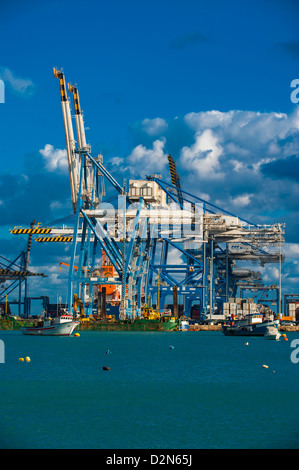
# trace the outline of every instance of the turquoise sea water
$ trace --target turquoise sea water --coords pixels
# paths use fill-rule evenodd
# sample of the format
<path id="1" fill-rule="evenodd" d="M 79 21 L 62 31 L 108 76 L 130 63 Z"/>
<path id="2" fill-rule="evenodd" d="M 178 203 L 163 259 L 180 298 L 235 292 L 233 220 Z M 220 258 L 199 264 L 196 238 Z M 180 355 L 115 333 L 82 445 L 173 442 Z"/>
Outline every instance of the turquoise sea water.
<path id="1" fill-rule="evenodd" d="M 290 358 L 292 352 L 291 341 L 299 337 L 299 333 L 287 333 L 289 341 L 270 341 L 263 338 L 227 338 L 220 332 L 80 332 L 80 337 L 27 337 L 16 331 L 0 331 L 0 338 L 5 344 L 5 363 L 0 365 L 0 448 L 45 449 L 224 449 L 241 448 L 245 449 L 278 448 L 299 448 L 299 363 L 294 364 Z M 19 357 L 30 356 L 31 362 L 18 362 Z M 111 371 L 103 371 L 103 366 L 111 367 Z M 261 367 L 268 364 L 268 369 Z"/>

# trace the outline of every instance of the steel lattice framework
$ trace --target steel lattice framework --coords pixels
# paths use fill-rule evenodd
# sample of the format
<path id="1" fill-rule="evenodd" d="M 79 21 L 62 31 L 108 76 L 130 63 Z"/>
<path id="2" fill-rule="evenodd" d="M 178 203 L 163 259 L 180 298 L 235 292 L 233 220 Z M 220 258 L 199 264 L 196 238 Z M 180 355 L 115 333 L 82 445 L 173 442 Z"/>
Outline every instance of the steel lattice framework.
<path id="1" fill-rule="evenodd" d="M 264 288 L 260 274 L 250 269 L 239 269 L 237 262 L 257 262 L 262 266 L 267 263 L 279 263 L 284 260 L 280 249 L 284 241 L 284 224 L 260 225 L 254 224 L 182 189 L 173 158 L 169 155 L 171 183 L 162 179 L 160 175 L 152 175 L 143 180 L 130 180 L 128 187 L 125 180 L 120 184 L 110 173 L 104 165 L 102 155 L 93 156 L 90 146 L 86 144 L 84 124 L 77 87 L 69 85 L 68 90 L 73 95 L 78 145 L 75 141 L 69 100 L 63 71 L 54 69 L 54 76 L 59 79 L 61 101 L 66 140 L 73 210 L 75 221 L 73 227 L 40 227 L 40 232 L 17 228 L 10 231 L 15 234 L 32 233 L 37 242 L 68 242 L 72 244 L 68 281 L 68 303 L 71 307 L 74 293 L 85 301 L 87 314 L 91 313 L 94 285 L 109 284 L 121 285 L 122 291 L 122 316 L 131 317 L 141 314 L 141 307 L 151 299 L 163 309 L 170 295 L 182 295 L 184 299 L 184 314 L 189 315 L 192 302 L 200 304 L 203 314 L 212 313 L 231 297 L 235 297 L 239 288 Z M 100 272 L 101 253 L 106 254 L 114 268 L 115 275 L 110 278 L 103 278 L 96 273 Z M 104 200 L 105 189 L 104 181 L 112 186 L 118 202 L 116 207 Z"/>

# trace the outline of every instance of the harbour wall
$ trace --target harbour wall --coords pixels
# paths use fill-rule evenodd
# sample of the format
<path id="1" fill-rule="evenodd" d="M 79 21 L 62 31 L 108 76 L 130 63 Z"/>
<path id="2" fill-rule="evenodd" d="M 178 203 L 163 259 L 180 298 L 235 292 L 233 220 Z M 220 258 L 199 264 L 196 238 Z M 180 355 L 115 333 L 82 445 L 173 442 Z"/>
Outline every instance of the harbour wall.
<path id="1" fill-rule="evenodd" d="M 30 327 L 34 326 L 34 321 L 26 320 L 6 320 L 2 319 L 0 322 L 0 330 L 19 330 L 23 327 Z M 81 324 L 79 328 L 80 331 L 84 330 L 95 331 L 113 331 L 117 330 L 113 324 L 109 325 L 105 324 L 98 328 L 91 324 L 86 326 Z M 187 331 L 221 331 L 221 325 L 192 325 Z M 280 325 L 280 332 L 299 332 L 299 325 L 293 325 L 295 326 L 287 325 Z M 127 330 L 123 328 L 119 328 L 119 330 L 124 331 L 132 331 L 132 329 L 128 327 Z M 140 327 L 140 331 L 144 331 L 144 329 Z M 138 328 L 133 330 L 138 331 Z"/>

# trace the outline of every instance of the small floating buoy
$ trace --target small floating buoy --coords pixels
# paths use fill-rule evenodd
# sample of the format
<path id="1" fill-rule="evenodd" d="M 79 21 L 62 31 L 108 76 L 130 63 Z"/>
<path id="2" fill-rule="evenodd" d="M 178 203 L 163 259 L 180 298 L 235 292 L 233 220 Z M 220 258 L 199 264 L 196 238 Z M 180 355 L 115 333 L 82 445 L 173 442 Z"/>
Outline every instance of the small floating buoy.
<path id="1" fill-rule="evenodd" d="M 288 338 L 286 337 L 283 338 L 284 341 L 288 341 Z"/>
<path id="2" fill-rule="evenodd" d="M 74 333 L 75 338 L 76 337 L 80 337 L 80 334 L 78 333 Z"/>
<path id="3" fill-rule="evenodd" d="M 285 337 L 286 337 L 286 334 L 283 334 L 280 336 Z"/>
<path id="4" fill-rule="evenodd" d="M 20 357 L 19 360 L 20 362 L 24 362 L 24 358 Z"/>
<path id="5" fill-rule="evenodd" d="M 244 344 L 247 346 L 250 344 L 247 342 Z"/>
<path id="6" fill-rule="evenodd" d="M 267 365 L 262 365 L 263 368 L 269 368 L 269 366 Z"/>
<path id="7" fill-rule="evenodd" d="M 108 371 L 112 370 L 109 368 L 111 367 L 104 366 L 103 365 L 103 370 Z"/>
<path id="8" fill-rule="evenodd" d="M 30 357 L 26 356 L 28 357 L 25 358 L 26 362 L 30 362 L 31 361 Z"/>

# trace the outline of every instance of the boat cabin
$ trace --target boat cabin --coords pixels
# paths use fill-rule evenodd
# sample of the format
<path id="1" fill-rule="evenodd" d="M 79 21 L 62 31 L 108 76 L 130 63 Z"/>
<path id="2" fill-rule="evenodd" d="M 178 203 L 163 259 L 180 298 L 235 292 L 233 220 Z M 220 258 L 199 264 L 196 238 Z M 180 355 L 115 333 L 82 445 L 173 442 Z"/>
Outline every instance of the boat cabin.
<path id="1" fill-rule="evenodd" d="M 260 323 L 264 322 L 263 321 L 263 314 L 255 313 L 251 313 L 253 314 L 248 314 L 245 316 L 241 318 L 235 319 L 233 321 L 235 326 L 242 326 Z"/>
<path id="2" fill-rule="evenodd" d="M 59 324 L 72 321 L 73 319 L 72 315 L 68 314 L 64 314 L 59 317 L 54 318 L 53 323 L 54 324 Z"/>

